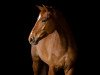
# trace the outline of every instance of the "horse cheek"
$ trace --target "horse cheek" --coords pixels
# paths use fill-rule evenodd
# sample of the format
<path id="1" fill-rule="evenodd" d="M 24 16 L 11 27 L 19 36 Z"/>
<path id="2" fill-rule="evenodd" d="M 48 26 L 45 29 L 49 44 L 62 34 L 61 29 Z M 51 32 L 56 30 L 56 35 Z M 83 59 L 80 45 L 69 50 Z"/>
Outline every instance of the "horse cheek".
<path id="1" fill-rule="evenodd" d="M 46 29 L 46 30 L 48 34 L 52 33 L 55 29 L 55 27 L 51 24 L 47 26 Z"/>

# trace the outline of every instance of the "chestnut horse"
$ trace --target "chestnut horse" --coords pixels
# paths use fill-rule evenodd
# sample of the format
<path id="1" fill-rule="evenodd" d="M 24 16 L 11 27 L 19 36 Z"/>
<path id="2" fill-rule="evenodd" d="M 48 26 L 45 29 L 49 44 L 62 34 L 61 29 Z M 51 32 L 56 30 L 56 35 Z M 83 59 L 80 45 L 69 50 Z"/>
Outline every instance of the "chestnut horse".
<path id="1" fill-rule="evenodd" d="M 65 19 L 61 13 L 57 10 L 51 7 L 46 6 L 42 5 L 44 6 L 38 6 L 38 7 L 40 10 L 40 12 L 37 20 L 34 27 L 31 32 L 28 39 L 30 44 L 31 44 L 31 51 L 33 63 L 33 67 L 34 75 L 39 75 L 40 72 L 39 71 L 40 68 L 39 67 L 40 60 L 41 60 L 47 64 L 49 68 L 48 71 L 48 75 L 55 75 L 55 72 L 59 70 L 61 67 L 64 71 L 65 75 L 73 75 L 74 68 L 76 59 L 77 58 L 77 54 L 76 50 L 77 50 L 76 44 L 71 31 Z"/>

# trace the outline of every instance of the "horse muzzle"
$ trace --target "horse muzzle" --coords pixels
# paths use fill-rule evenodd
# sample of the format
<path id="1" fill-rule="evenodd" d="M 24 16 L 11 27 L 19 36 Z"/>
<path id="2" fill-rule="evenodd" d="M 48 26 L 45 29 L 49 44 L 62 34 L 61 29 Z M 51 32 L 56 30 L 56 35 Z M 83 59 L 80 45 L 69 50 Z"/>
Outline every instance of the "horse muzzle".
<path id="1" fill-rule="evenodd" d="M 35 37 L 31 37 L 29 38 L 29 42 L 30 44 L 34 44 L 34 45 L 38 44 L 39 40 L 40 40 L 46 36 L 47 36 L 47 32 L 44 30 L 42 31 L 41 31 L 39 35 Z"/>
<path id="2" fill-rule="evenodd" d="M 38 44 L 38 38 L 31 37 L 29 41 L 29 43 L 34 45 Z"/>

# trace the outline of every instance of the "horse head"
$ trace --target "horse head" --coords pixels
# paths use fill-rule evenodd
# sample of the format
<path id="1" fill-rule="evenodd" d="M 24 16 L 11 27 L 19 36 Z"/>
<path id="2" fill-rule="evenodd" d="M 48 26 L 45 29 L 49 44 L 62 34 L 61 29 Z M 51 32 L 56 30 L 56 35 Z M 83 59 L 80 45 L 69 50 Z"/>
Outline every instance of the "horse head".
<path id="1" fill-rule="evenodd" d="M 53 8 L 49 7 L 42 5 L 44 6 L 38 6 L 38 7 L 40 10 L 40 12 L 36 22 L 30 34 L 28 39 L 30 44 L 37 44 L 39 41 L 40 40 L 45 37 L 49 34 L 53 32 L 55 30 L 56 24 L 55 13 Z"/>

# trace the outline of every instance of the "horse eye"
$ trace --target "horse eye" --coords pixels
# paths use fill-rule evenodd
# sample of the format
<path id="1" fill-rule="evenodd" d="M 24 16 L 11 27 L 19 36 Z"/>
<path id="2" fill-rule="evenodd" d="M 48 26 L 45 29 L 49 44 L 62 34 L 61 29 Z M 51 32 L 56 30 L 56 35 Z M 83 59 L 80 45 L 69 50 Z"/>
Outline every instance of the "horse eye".
<path id="1" fill-rule="evenodd" d="M 48 19 L 44 19 L 43 21 L 42 19 L 42 22 L 46 22 L 47 20 Z"/>

